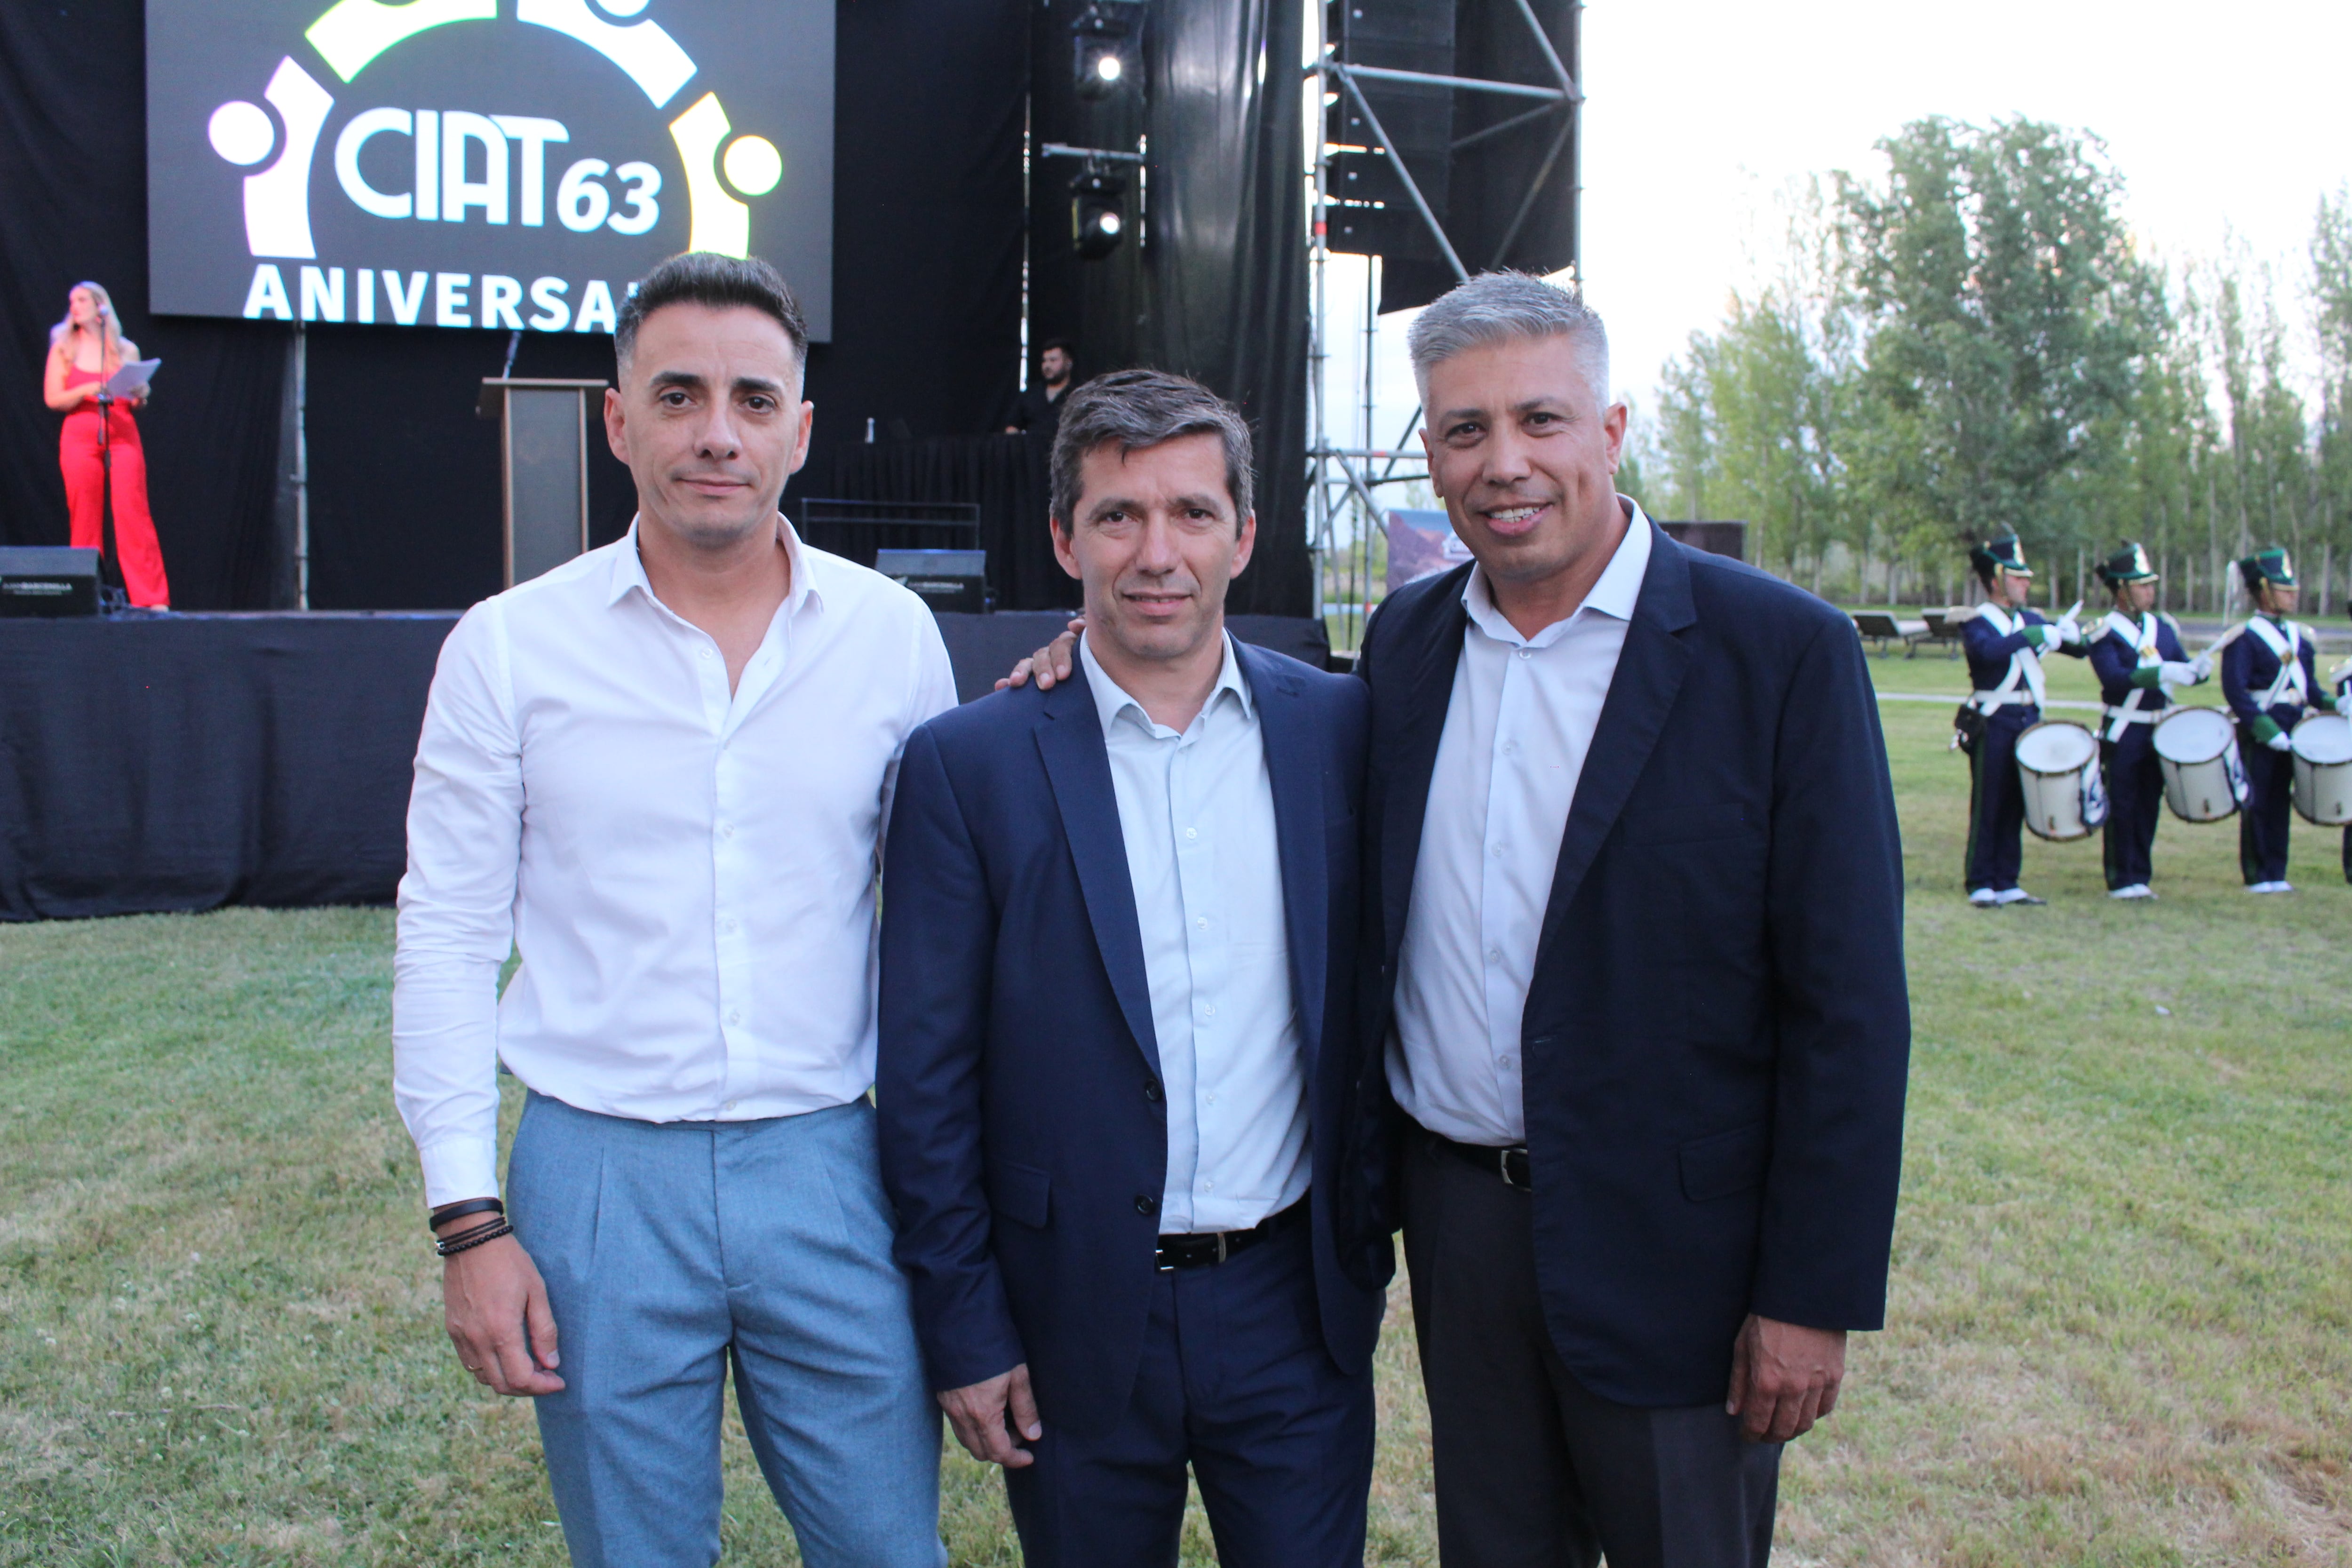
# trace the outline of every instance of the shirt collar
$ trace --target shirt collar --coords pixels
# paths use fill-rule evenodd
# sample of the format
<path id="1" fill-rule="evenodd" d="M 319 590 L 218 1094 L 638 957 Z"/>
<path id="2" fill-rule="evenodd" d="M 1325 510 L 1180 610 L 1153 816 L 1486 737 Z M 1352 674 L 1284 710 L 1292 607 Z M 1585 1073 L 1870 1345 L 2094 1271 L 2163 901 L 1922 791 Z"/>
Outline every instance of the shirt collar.
<path id="1" fill-rule="evenodd" d="M 1608 565 L 1587 595 L 1577 614 L 1588 608 L 1622 621 L 1631 621 L 1652 552 L 1651 522 L 1637 502 L 1622 495 L 1618 499 L 1628 512 L 1628 526 Z M 1575 618 L 1575 614 L 1539 631 L 1534 638 L 1522 637 L 1496 605 L 1483 565 L 1474 565 L 1463 593 L 1463 601 L 1472 620 L 1488 636 L 1507 644 L 1542 647 L 1557 639 Z"/>
<path id="2" fill-rule="evenodd" d="M 1148 732 L 1158 728 L 1139 702 L 1117 684 L 1092 653 L 1089 637 L 1079 638 L 1079 662 L 1085 672 L 1103 731 L 1108 737 L 1116 720 L 1131 708 Z M 1245 719 L 1254 711 L 1247 682 L 1242 678 L 1231 634 L 1223 632 L 1223 654 L 1218 679 L 1202 708 L 1203 714 L 1229 689 L 1239 702 Z"/>
<path id="3" fill-rule="evenodd" d="M 791 583 L 782 610 L 788 617 L 797 615 L 804 604 L 813 602 L 821 612 L 825 602 L 821 585 L 813 580 L 815 569 L 813 552 L 804 548 L 789 519 L 779 513 L 778 521 L 789 564 Z M 628 530 L 613 556 L 607 599 L 608 605 L 617 603 L 633 588 L 641 590 L 648 600 L 659 604 L 646 574 L 637 544 L 641 516 L 634 516 Z"/>

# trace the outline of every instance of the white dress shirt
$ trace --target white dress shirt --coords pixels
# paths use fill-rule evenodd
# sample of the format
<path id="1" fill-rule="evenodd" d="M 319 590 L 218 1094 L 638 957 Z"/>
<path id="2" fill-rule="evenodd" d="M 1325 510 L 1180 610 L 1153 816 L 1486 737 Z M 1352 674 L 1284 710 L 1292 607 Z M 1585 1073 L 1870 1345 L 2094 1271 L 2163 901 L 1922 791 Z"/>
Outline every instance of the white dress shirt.
<path id="1" fill-rule="evenodd" d="M 1631 520 L 1622 541 L 1582 605 L 1569 617 L 1523 638 L 1496 609 L 1483 568 L 1474 566 L 1463 595 L 1469 617 L 1433 769 L 1401 955 L 1388 1071 L 1396 1101 L 1422 1126 L 1456 1142 L 1497 1147 L 1525 1142 L 1520 1037 L 1526 999 L 1569 812 L 1611 684 L 1651 555 L 1650 522 L 1629 500 Z"/>
<path id="2" fill-rule="evenodd" d="M 443 645 L 419 743 L 399 907 L 394 1000 L 394 1096 L 421 1155 L 431 1205 L 495 1193 L 499 1059 L 530 1088 L 582 1110 L 651 1121 L 750 1120 L 811 1111 L 858 1099 L 874 1080 L 877 854 L 898 756 L 910 731 L 955 702 L 951 670 L 934 617 L 917 596 L 877 574 L 803 544 L 783 522 L 792 587 L 732 692 L 715 641 L 659 602 L 645 576 L 635 533 L 474 606 Z M 522 960 L 501 999 L 497 974 L 512 949 Z"/>
<path id="3" fill-rule="evenodd" d="M 1136 904 L 1167 1110 L 1168 1163 L 1160 1221 L 1162 1234 L 1247 1229 L 1304 1196 L 1310 1182 L 1303 1048 L 1289 971 L 1276 825 L 1259 718 L 1228 636 L 1219 681 L 1201 712 L 1182 733 L 1157 722 L 1106 673 L 1082 637 L 1079 657 L 1101 721 Z"/>

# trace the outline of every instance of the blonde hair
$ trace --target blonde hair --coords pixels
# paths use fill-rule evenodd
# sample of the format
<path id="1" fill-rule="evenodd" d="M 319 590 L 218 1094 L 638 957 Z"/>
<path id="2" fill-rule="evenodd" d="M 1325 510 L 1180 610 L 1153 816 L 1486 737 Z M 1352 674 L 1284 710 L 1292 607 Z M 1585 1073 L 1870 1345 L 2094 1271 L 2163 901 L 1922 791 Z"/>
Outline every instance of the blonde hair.
<path id="1" fill-rule="evenodd" d="M 76 283 L 68 294 L 75 290 L 89 290 L 97 306 L 102 343 L 102 369 L 108 373 L 120 368 L 126 357 L 120 323 L 107 290 L 93 280 Z M 68 314 L 50 329 L 51 352 L 58 352 L 79 330 L 73 323 L 69 303 Z"/>

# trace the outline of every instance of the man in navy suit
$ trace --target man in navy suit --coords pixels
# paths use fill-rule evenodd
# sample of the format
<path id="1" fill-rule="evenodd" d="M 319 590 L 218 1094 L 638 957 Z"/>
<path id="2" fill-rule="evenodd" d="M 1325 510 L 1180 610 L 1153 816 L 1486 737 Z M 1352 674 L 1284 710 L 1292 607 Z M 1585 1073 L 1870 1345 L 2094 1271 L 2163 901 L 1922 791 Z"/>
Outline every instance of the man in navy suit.
<path id="1" fill-rule="evenodd" d="M 1611 1568 L 1738 1568 L 1769 1552 L 1780 1447 L 1834 1405 L 1847 1331 L 1881 1326 L 1898 1173 L 1908 1038 L 1898 835 L 1883 742 L 1859 638 L 1846 616 L 1780 580 L 1671 540 L 1613 488 L 1627 411 L 1608 398 L 1604 330 L 1578 296 L 1522 274 L 1486 274 L 1426 307 L 1410 333 L 1433 481 L 1475 563 L 1393 593 L 1370 621 L 1359 665 L 1370 688 L 1363 1079 L 1394 1093 L 1393 1212 L 1401 1214 L 1432 1423 L 1440 1551 L 1447 1568 L 1611 1563 Z"/>
<path id="2" fill-rule="evenodd" d="M 1391 1262 L 1385 1232 L 1367 1223 L 1353 1091 L 1360 800 L 1369 701 L 1363 685 L 1234 641 L 1223 629 L 1224 592 L 1254 545 L 1249 437 L 1237 414 L 1194 383 L 1153 372 L 1121 372 L 1070 393 L 1053 457 L 1054 543 L 1064 567 L 1085 583 L 1083 679 L 984 698 L 917 731 L 901 762 L 887 854 L 877 1084 L 882 1156 L 929 1373 L 959 1437 L 975 1457 L 1003 1465 L 1024 1552 L 1032 1565 L 1174 1564 L 1191 1465 L 1226 1564 L 1360 1564 L 1372 1452 L 1371 1356 Z"/>

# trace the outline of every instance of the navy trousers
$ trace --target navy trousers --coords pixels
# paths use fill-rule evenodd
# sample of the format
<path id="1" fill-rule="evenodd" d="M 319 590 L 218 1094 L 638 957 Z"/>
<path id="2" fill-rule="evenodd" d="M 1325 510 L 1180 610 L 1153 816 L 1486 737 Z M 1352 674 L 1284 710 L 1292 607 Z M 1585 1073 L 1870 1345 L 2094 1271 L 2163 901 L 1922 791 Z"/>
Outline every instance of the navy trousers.
<path id="1" fill-rule="evenodd" d="M 2241 811 L 2241 867 L 2246 885 L 2286 879 L 2292 805 L 2293 771 L 2291 755 L 2253 742 L 2241 731 L 2240 745 L 2250 794 Z"/>
<path id="2" fill-rule="evenodd" d="M 2105 880 L 2110 890 L 2148 883 L 2152 874 L 2152 846 L 2163 807 L 2163 779 L 2161 764 L 2153 749 L 2153 725 L 2129 724 L 2119 741 L 2101 742 L 2102 762 L 2110 811 L 2103 830 Z"/>
<path id="3" fill-rule="evenodd" d="M 1965 861 L 1965 886 L 1970 893 L 1981 888 L 2003 892 L 2019 885 L 2025 801 L 2014 758 L 2017 738 L 2041 717 L 2036 707 L 2011 705 L 1996 710 L 1970 758 L 1972 788 L 1970 819 Z"/>
<path id="4" fill-rule="evenodd" d="M 1051 1408 L 1039 1411 L 1045 1436 L 1031 1447 L 1035 1462 L 1005 1473 L 1009 1501 L 1028 1568 L 1171 1568 L 1178 1562 L 1188 1461 L 1199 1485 L 1221 1563 L 1228 1568 L 1361 1568 L 1373 1451 L 1374 1409 L 1370 1373 L 1345 1376 L 1329 1358 L 1318 1318 L 1307 1229 L 1296 1226 L 1223 1263 L 1158 1275 L 1138 1380 L 1124 1415 L 1108 1433 L 1080 1437 L 1056 1427 Z"/>
<path id="5" fill-rule="evenodd" d="M 1537 1282 L 1532 1195 L 1433 1147 L 1428 1134 L 1410 1129 L 1403 1176 L 1404 1238 L 1432 1432 L 1439 1552 L 1445 1568 L 1597 1568 L 1605 1553 L 1608 1568 L 1764 1568 L 1771 1548 L 1781 1445 L 1747 1442 L 1719 1400 L 1700 1406 L 1652 1408 L 1616 1405 L 1587 1390 L 1561 1361 L 1550 1338 Z"/>

